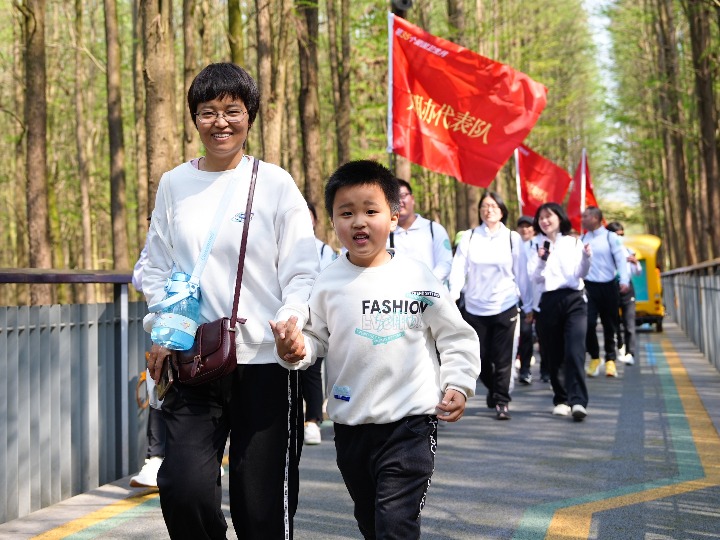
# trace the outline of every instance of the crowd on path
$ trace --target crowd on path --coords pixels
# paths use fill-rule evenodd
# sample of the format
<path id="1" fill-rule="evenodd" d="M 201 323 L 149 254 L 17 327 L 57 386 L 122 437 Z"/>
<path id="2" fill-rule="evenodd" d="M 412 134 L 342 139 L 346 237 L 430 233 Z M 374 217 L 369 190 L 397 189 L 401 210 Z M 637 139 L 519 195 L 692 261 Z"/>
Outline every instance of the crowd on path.
<path id="1" fill-rule="evenodd" d="M 342 248 L 339 254 L 313 234 L 318 216 L 285 170 L 245 154 L 246 139 L 259 111 L 259 93 L 254 79 L 236 64 L 222 63 L 205 66 L 190 85 L 187 104 L 206 153 L 165 173 L 160 181 L 145 246 L 135 268 L 133 283 L 151 306 L 165 300 L 170 276 L 178 271 L 194 275 L 201 260 L 199 323 L 227 317 L 233 308 L 236 260 L 245 258 L 234 330 L 238 367 L 227 376 L 199 385 L 175 383 L 149 413 L 147 462 L 130 485 L 158 487 L 163 516 L 171 539 L 225 538 L 227 525 L 221 509 L 222 458 L 227 451 L 231 517 L 235 530 L 245 538 L 293 538 L 293 517 L 298 504 L 298 468 L 303 444 L 321 444 L 325 418 L 332 420 L 338 467 L 354 504 L 354 516 L 363 538 L 420 538 L 420 516 L 435 467 L 438 422 L 459 420 L 480 379 L 486 391 L 486 402 L 498 420 L 510 420 L 514 382 L 533 384 L 532 366 L 539 355 L 539 381 L 552 385 L 553 414 L 581 421 L 588 415 L 588 377 L 598 376 L 601 364 L 595 325 L 599 315 L 603 326 L 606 376 L 617 377 L 616 361 L 634 364 L 634 300 L 629 276 L 636 271 L 637 259 L 621 245 L 622 225 L 604 228 L 601 210 L 592 206 L 583 212 L 584 235 L 575 234 L 561 205 L 547 202 L 532 216 L 520 216 L 513 231 L 507 225 L 509 211 L 501 196 L 488 190 L 478 202 L 479 225 L 461 235 L 454 247 L 444 226 L 417 213 L 411 184 L 372 160 L 353 161 L 340 166 L 325 183 L 325 205 Z M 149 393 L 162 378 L 172 351 L 156 342 L 147 355 Z M 149 332 L 159 318 L 151 312 L 144 322 Z M 239 240 L 244 227 L 249 232 L 245 250 Z M 255 198 L 251 213 L 242 211 Z"/>

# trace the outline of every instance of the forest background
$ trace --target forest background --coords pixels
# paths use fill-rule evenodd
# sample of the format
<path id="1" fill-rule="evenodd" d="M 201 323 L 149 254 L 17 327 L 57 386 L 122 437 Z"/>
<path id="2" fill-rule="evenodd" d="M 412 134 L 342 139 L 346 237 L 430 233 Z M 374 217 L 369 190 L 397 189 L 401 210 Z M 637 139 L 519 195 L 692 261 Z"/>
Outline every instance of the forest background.
<path id="1" fill-rule="evenodd" d="M 0 152 L 6 157 L 0 175 L 0 268 L 130 269 L 142 247 L 159 177 L 165 171 L 203 152 L 184 97 L 194 75 L 209 62 L 232 61 L 244 66 L 258 82 L 262 99 L 258 120 L 250 133 L 248 153 L 288 169 L 306 197 L 321 210 L 318 235 L 335 244 L 322 202 L 323 181 L 339 164 L 351 159 L 372 158 L 391 165 L 400 177 L 411 179 L 419 212 L 444 224 L 451 235 L 477 224 L 477 201 L 482 191 L 386 154 L 387 46 L 387 0 L 352 2 L 345 0 L 16 0 L 0 3 Z M 609 0 L 601 2 L 610 40 L 608 52 L 598 49 L 589 24 L 590 1 L 572 0 L 418 0 L 403 16 L 424 29 L 521 71 L 548 87 L 548 104 L 525 144 L 572 173 L 586 147 L 596 194 L 608 220 L 621 220 L 630 232 L 648 232 L 663 237 L 663 266 L 672 268 L 720 257 L 720 202 L 718 121 L 720 65 L 720 2 L 716 0 Z M 92 302 L 105 295 L 99 287 L 0 287 L 0 305 Z M 515 219 L 518 209 L 512 158 L 489 187 L 504 196 Z"/>

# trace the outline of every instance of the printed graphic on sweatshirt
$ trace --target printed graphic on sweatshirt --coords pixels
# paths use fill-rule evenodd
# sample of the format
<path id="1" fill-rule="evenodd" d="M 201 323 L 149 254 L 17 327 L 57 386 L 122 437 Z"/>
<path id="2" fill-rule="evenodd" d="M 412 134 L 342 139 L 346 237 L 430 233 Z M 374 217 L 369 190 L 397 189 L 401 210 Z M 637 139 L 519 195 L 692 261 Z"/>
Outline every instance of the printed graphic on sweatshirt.
<path id="1" fill-rule="evenodd" d="M 234 222 L 243 223 L 245 219 L 245 212 L 241 212 L 236 214 L 232 217 L 232 221 Z M 255 212 L 251 212 L 250 217 L 251 222 L 252 220 Z"/>
<path id="2" fill-rule="evenodd" d="M 373 345 L 379 345 L 388 343 L 404 336 L 407 329 L 419 329 L 423 327 L 422 315 L 428 307 L 434 305 L 433 299 L 439 298 L 439 294 L 434 291 L 413 291 L 406 294 L 404 298 L 388 299 L 370 299 L 362 300 L 362 318 L 361 327 L 355 329 L 355 334 L 371 340 Z"/>
<path id="3" fill-rule="evenodd" d="M 340 400 L 349 402 L 351 397 L 351 390 L 349 386 L 345 386 L 333 385 L 332 392 L 334 398 Z"/>

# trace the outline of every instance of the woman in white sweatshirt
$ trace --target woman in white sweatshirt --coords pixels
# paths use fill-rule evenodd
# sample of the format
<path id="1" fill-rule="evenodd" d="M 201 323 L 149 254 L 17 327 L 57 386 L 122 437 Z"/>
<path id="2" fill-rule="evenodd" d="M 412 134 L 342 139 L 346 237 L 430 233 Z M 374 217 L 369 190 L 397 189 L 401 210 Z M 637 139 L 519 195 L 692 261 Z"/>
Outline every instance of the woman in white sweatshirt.
<path id="1" fill-rule="evenodd" d="M 164 285 L 174 268 L 190 274 L 199 256 L 214 217 L 229 184 L 237 183 L 200 280 L 200 323 L 231 315 L 243 223 L 250 220 L 238 316 L 248 320 L 236 326 L 237 370 L 221 380 L 193 387 L 175 383 L 163 401 L 162 409 L 167 425 L 166 453 L 157 477 L 162 511 L 171 538 L 225 538 L 227 525 L 221 509 L 222 489 L 218 471 L 229 435 L 230 509 L 235 530 L 246 539 L 292 539 L 292 524 L 298 497 L 298 466 L 303 435 L 303 419 L 298 374 L 279 366 L 274 355 L 274 337 L 266 321 L 297 316 L 300 327 L 307 321 L 307 302 L 319 265 L 308 207 L 290 174 L 271 163 L 259 162 L 251 217 L 245 215 L 253 158 L 244 154 L 246 140 L 259 108 L 259 92 L 253 78 L 241 67 L 228 63 L 207 65 L 197 76 L 188 91 L 188 106 L 206 153 L 165 173 L 160 181 L 152 217 L 143 287 L 149 306 L 165 297 Z M 157 381 L 167 349 L 154 344 L 147 364 Z"/>
<path id="2" fill-rule="evenodd" d="M 527 279 L 521 238 L 517 232 L 509 230 L 505 225 L 509 213 L 501 197 L 493 192 L 484 192 L 479 204 L 479 226 L 464 234 L 454 256 L 450 277 L 450 293 L 456 301 L 463 292 L 464 306 L 460 306 L 463 317 L 475 330 L 480 340 L 481 369 L 480 379 L 487 389 L 486 401 L 489 408 L 495 409 L 498 421 L 510 419 L 508 405 L 511 400 L 510 389 L 519 311 L 518 300 L 523 297 L 523 310 L 531 308 L 531 300 L 528 295 Z"/>
<path id="3" fill-rule="evenodd" d="M 539 305 L 534 307 L 537 313 L 536 328 L 542 354 L 548 359 L 553 393 L 553 414 L 563 416 L 571 414 L 576 421 L 583 420 L 587 414 L 588 395 L 584 377 L 585 339 L 587 324 L 587 300 L 585 296 L 583 279 L 589 271 L 591 256 L 590 245 L 585 246 L 578 238 L 568 235 L 572 226 L 563 208 L 558 203 L 544 203 L 536 213 L 533 225 L 537 234 L 532 241 L 537 256 L 531 255 L 527 267 L 536 288 L 535 298 L 539 298 Z M 558 376 L 561 368 L 565 377 Z"/>

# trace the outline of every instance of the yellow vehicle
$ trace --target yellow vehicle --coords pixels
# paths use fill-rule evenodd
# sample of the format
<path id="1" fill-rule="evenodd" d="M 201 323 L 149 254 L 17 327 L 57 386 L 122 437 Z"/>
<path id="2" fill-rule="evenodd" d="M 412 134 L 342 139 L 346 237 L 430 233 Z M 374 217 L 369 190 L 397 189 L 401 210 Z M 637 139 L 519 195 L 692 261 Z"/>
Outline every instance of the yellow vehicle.
<path id="1" fill-rule="evenodd" d="M 647 323 L 655 324 L 657 332 L 662 332 L 663 319 L 665 311 L 662 299 L 662 284 L 656 258 L 661 242 L 659 237 L 648 234 L 639 234 L 635 235 L 625 235 L 624 245 L 634 252 L 642 268 L 641 274 L 632 276 L 632 282 L 634 287 L 636 299 L 636 325 Z"/>

